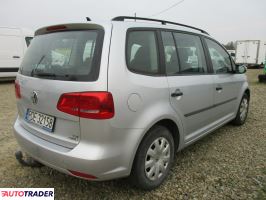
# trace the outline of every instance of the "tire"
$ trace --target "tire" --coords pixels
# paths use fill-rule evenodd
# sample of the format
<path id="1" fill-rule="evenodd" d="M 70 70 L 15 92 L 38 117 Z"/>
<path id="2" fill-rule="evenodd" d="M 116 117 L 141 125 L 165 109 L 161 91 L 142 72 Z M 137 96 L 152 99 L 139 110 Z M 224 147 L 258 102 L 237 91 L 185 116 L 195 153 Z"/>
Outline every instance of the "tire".
<path id="1" fill-rule="evenodd" d="M 266 74 L 262 74 L 264 75 L 261 74 L 259 75 L 258 76 L 259 82 L 266 82 Z"/>
<path id="2" fill-rule="evenodd" d="M 240 103 L 236 117 L 236 118 L 231 122 L 235 125 L 239 126 L 244 124 L 246 120 L 248 114 L 249 106 L 249 96 L 245 93 L 242 98 Z"/>
<path id="3" fill-rule="evenodd" d="M 174 141 L 171 133 L 166 127 L 162 126 L 155 126 L 150 130 L 149 130 L 144 138 L 141 143 L 137 151 L 134 162 L 132 168 L 130 179 L 131 183 L 138 188 L 145 190 L 151 190 L 161 185 L 168 175 L 173 162 L 175 150 L 174 145 Z"/>

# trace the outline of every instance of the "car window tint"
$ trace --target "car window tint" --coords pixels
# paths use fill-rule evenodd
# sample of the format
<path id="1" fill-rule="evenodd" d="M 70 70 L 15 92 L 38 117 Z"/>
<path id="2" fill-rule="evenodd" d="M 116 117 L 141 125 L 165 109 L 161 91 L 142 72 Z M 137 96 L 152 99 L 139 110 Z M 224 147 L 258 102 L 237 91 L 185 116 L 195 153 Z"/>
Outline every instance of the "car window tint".
<path id="1" fill-rule="evenodd" d="M 208 39 L 206 39 L 206 41 L 208 49 L 210 55 L 214 73 L 227 73 L 231 71 L 232 70 L 231 65 L 230 57 L 229 55 L 220 45 L 213 41 Z"/>
<path id="2" fill-rule="evenodd" d="M 179 66 L 178 59 L 177 55 L 176 48 L 173 36 L 171 32 L 162 32 L 162 37 L 164 50 L 165 60 L 166 73 L 169 75 L 177 74 L 179 71 Z"/>
<path id="3" fill-rule="evenodd" d="M 187 74 L 199 73 L 203 73 L 207 72 L 207 67 L 204 53 L 200 37 L 198 36 L 180 33 L 174 33 L 174 37 L 176 42 L 178 55 L 179 55 L 180 65 L 180 73 Z"/>
<path id="4" fill-rule="evenodd" d="M 159 72 L 158 57 L 158 53 L 156 41 L 156 36 L 154 31 L 131 31 L 128 35 L 127 50 L 127 54 L 126 56 L 128 67 L 130 70 L 141 73 L 155 74 Z"/>

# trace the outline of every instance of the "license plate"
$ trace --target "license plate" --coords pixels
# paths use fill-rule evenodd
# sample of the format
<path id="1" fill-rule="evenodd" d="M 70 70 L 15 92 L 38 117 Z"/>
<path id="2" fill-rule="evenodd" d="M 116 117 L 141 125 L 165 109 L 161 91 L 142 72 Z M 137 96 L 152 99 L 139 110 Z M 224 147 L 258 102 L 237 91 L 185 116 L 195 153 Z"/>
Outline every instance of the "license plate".
<path id="1" fill-rule="evenodd" d="M 55 121 L 55 117 L 50 116 L 36 111 L 30 110 L 32 109 L 27 109 L 26 116 L 25 115 L 25 120 L 32 123 L 37 125 L 50 132 L 53 132 L 54 123 Z"/>

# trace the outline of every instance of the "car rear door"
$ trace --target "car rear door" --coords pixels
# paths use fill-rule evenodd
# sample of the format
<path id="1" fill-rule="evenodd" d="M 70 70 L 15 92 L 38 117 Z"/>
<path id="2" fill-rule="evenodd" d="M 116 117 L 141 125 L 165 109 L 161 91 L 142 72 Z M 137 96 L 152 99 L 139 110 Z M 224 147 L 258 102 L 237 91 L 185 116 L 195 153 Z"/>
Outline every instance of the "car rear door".
<path id="1" fill-rule="evenodd" d="M 236 46 L 237 47 L 236 50 L 236 57 L 235 59 L 236 63 L 247 63 L 247 52 L 246 41 L 237 41 Z"/>
<path id="2" fill-rule="evenodd" d="M 196 138 L 207 129 L 209 123 L 212 121 L 211 116 L 211 109 L 213 105 L 213 78 L 208 74 L 208 70 L 204 51 L 200 37 L 196 35 L 183 33 L 171 32 L 162 31 L 162 37 L 165 57 L 164 57 L 169 88 L 169 97 L 171 105 L 176 112 L 176 117 L 182 120 L 185 134 L 185 142 L 188 142 Z"/>
<path id="3" fill-rule="evenodd" d="M 258 62 L 259 45 L 259 40 L 254 40 L 252 41 L 248 41 L 247 44 L 247 63 L 254 64 L 261 64 L 259 63 Z"/>

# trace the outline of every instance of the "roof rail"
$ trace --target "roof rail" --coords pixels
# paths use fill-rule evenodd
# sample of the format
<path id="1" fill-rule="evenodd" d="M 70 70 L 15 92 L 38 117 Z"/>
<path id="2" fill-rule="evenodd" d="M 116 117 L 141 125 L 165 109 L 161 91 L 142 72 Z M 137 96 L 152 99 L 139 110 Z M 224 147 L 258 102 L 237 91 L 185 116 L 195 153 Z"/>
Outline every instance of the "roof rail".
<path id="1" fill-rule="evenodd" d="M 205 31 L 201 29 L 191 26 L 179 23 L 168 21 L 156 19 L 146 18 L 140 17 L 124 16 L 119 16 L 114 18 L 113 17 L 112 21 L 124 21 L 126 19 L 140 20 L 151 21 L 160 22 L 162 25 L 171 24 L 185 27 L 197 30 L 205 34 L 209 35 L 210 34 Z"/>

